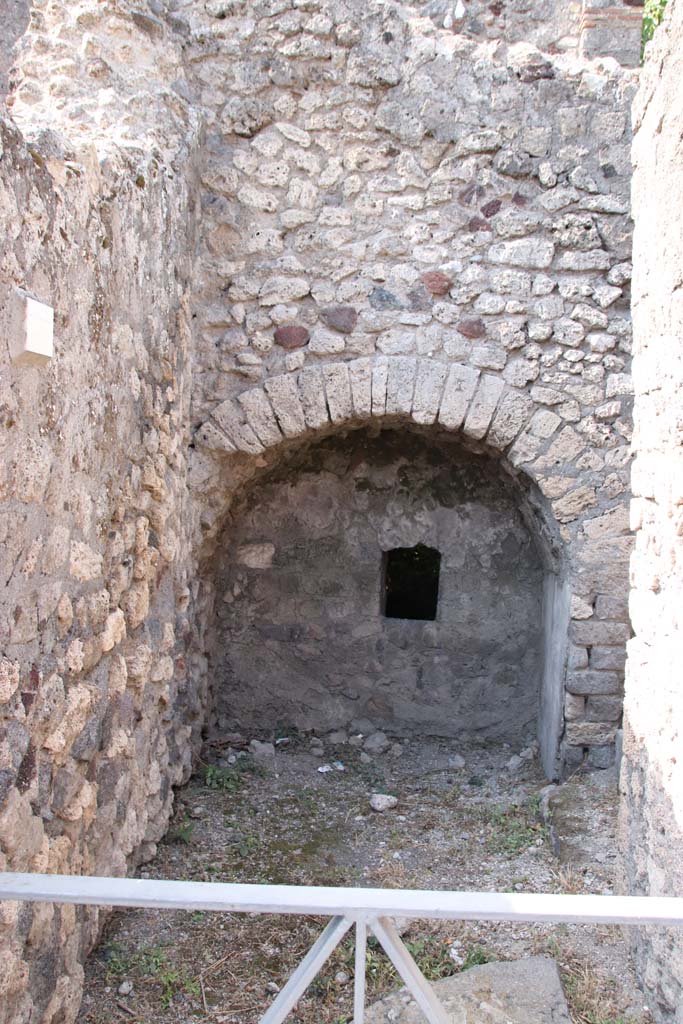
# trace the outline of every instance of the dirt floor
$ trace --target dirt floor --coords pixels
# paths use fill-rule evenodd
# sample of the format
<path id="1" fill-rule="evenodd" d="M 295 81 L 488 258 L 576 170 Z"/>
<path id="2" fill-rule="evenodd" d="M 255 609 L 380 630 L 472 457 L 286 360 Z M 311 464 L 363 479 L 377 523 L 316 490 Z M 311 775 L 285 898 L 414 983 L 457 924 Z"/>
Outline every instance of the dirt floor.
<path id="1" fill-rule="evenodd" d="M 342 742 L 311 750 L 311 739 L 290 734 L 273 755 L 242 753 L 236 747 L 213 752 L 177 798 L 175 819 L 154 860 L 140 872 L 141 877 L 243 882 L 396 887 L 431 889 L 610 893 L 613 885 L 616 788 L 614 775 L 579 776 L 558 791 L 549 789 L 531 751 L 463 746 L 440 740 L 409 741 L 371 758 L 358 747 Z M 138 910 L 115 913 L 86 968 L 86 991 L 79 1024 L 109 1024 L 116 1021 L 163 1024 L 209 1021 L 219 1024 L 255 1024 L 324 926 L 318 919 Z M 404 939 L 427 977 L 435 980 L 480 963 L 546 953 L 557 959 L 575 1024 L 646 1024 L 651 1021 L 630 973 L 626 948 L 620 930 L 601 927 L 419 922 L 401 926 Z M 300 1024 L 346 1024 L 352 1019 L 353 947 L 350 938 L 335 954 L 289 1019 Z M 367 956 L 368 1002 L 400 984 L 382 952 L 371 943 Z M 368 801 L 373 793 L 391 794 L 399 799 L 396 808 L 377 814 Z M 542 815 L 549 802 L 554 819 Z"/>

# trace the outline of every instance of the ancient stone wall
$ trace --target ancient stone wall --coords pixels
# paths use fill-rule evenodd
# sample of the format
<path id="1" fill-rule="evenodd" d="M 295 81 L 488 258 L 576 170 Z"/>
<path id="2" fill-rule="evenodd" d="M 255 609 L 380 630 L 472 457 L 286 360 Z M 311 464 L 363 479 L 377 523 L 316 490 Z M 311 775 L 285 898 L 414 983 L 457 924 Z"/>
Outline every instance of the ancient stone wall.
<path id="1" fill-rule="evenodd" d="M 681 685 L 681 611 L 683 607 L 683 227 L 683 4 L 674 2 L 651 44 L 635 109 L 636 123 L 634 201 L 636 222 L 634 296 L 635 355 L 634 363 L 635 409 L 632 522 L 637 534 L 631 569 L 632 589 L 630 606 L 635 636 L 629 645 L 625 707 L 621 815 L 624 889 L 635 894 L 680 895 L 683 890 L 683 764 L 680 753 L 680 731 L 683 708 Z M 659 1021 L 679 1021 L 683 1002 L 683 945 L 679 934 L 656 928 L 640 930 L 635 945 L 640 974 L 651 993 L 651 1004 Z"/>
<path id="2" fill-rule="evenodd" d="M 0 870 L 122 874 L 149 854 L 165 830 L 172 803 L 172 786 L 186 779 L 203 712 L 201 641 L 191 628 L 198 589 L 188 562 L 186 473 L 190 388 L 190 335 L 186 297 L 194 247 L 192 125 L 186 120 L 184 145 L 175 147 L 176 167 L 170 167 L 144 130 L 116 147 L 106 133 L 98 150 L 94 124 L 81 134 L 76 125 L 86 103 L 99 103 L 78 79 L 80 53 L 107 52 L 107 19 L 116 18 L 116 45 L 149 60 L 146 33 L 102 5 L 55 5 L 33 17 L 46 31 L 27 42 L 13 112 L 26 127 L 24 137 L 10 120 L 0 121 L 0 363 L 0 573 Z M 0 1021 L 71 1021 L 81 996 L 82 959 L 96 938 L 102 915 L 99 910 L 3 903 L 0 913 Z M 54 309 L 54 356 L 38 366 L 14 359 L 24 334 L 26 294 Z M 49 67 L 67 52 L 60 76 L 50 78 Z M 173 110 L 164 136 L 168 152 L 177 112 Z M 45 61 L 42 75 L 35 57 L 41 46 Z M 115 104 L 130 100 L 122 86 Z"/>
<path id="3" fill-rule="evenodd" d="M 629 333 L 628 107 L 633 78 L 611 60 L 588 63 L 576 55 L 574 6 L 466 3 L 461 27 L 435 8 L 373 6 L 358 2 L 86 0 L 66 4 L 34 0 L 29 30 L 19 43 L 0 144 L 0 281 L 2 328 L 0 515 L 4 585 L 0 607 L 0 866 L 18 870 L 122 873 L 150 854 L 169 817 L 173 785 L 186 778 L 207 707 L 207 666 L 224 662 L 215 607 L 219 544 L 231 545 L 230 508 L 246 484 L 257 488 L 284 455 L 300 458 L 307 444 L 367 424 L 449 431 L 476 457 L 521 478 L 542 541 L 559 568 L 543 594 L 542 703 L 553 723 L 543 755 L 549 775 L 559 771 L 558 739 L 565 765 L 609 763 L 620 714 L 621 666 L 628 628 L 624 600 L 629 422 Z M 98 934 L 100 912 L 5 905 L 0 922 L 0 1021 L 71 1021 L 80 996 L 81 960 Z M 55 309 L 55 355 L 38 367 L 16 362 L 27 295 Z"/>
<path id="4" fill-rule="evenodd" d="M 13 47 L 15 43 L 23 34 L 27 26 L 29 18 L 29 5 L 28 0 L 1 0 L 0 5 L 0 17 L 3 28 L 2 35 L 0 35 L 0 102 L 4 99 L 8 88 L 8 72 L 12 65 L 14 57 Z"/>
<path id="5" fill-rule="evenodd" d="M 520 507 L 526 498 L 493 460 L 466 451 L 447 434 L 441 438 L 411 434 L 404 429 L 370 434 L 362 430 L 321 443 L 283 463 L 236 503 L 226 526 L 218 573 L 217 613 L 221 626 L 217 649 L 224 654 L 215 667 L 215 708 L 220 734 L 238 728 L 273 729 L 285 722 L 322 732 L 351 726 L 362 731 L 362 719 L 401 735 L 449 735 L 463 738 L 505 741 L 521 747 L 536 739 L 542 671 L 544 557 Z M 431 622 L 423 610 L 413 618 L 388 616 L 386 552 L 419 545 L 439 551 L 438 598 Z"/>
<path id="6" fill-rule="evenodd" d="M 572 646 L 567 667 L 567 632 L 548 622 L 557 664 L 547 670 L 567 682 L 569 697 L 551 699 L 559 729 L 566 715 L 564 763 L 575 766 L 590 748 L 593 763 L 608 764 L 619 719 L 625 642 L 629 634 L 625 595 L 629 549 L 627 499 L 630 428 L 630 257 L 628 108 L 635 80 L 612 60 L 588 65 L 572 53 L 552 55 L 510 38 L 483 42 L 438 26 L 409 8 L 311 3 L 302 8 L 284 1 L 260 5 L 217 3 L 183 9 L 190 22 L 189 68 L 208 118 L 202 196 L 202 247 L 194 301 L 196 335 L 194 492 L 201 502 L 209 557 L 230 499 L 265 450 L 345 424 L 392 415 L 462 431 L 535 481 L 560 526 L 572 599 Z M 557 771 L 551 743 L 543 758 L 550 775 Z"/>

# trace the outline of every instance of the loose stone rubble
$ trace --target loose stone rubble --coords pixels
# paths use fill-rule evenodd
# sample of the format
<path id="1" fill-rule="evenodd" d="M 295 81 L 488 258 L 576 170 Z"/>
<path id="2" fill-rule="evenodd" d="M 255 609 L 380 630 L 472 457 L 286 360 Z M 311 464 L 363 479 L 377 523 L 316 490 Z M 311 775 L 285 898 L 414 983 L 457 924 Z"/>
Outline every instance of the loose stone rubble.
<path id="1" fill-rule="evenodd" d="M 622 31 L 626 3 L 615 5 L 615 31 L 600 45 L 578 6 L 516 0 L 505 5 L 367 5 L 355 0 L 236 0 L 49 3 L 35 0 L 11 70 L 3 43 L 0 67 L 9 89 L 0 127 L 0 319 L 2 338 L 0 489 L 3 587 L 0 622 L 0 869 L 122 874 L 150 856 L 169 819 L 174 786 L 186 779 L 221 676 L 220 569 L 234 509 L 283 459 L 350 429 L 448 431 L 515 480 L 524 495 L 517 512 L 544 552 L 539 741 L 546 774 L 612 764 L 620 713 L 627 611 L 630 336 L 629 106 L 636 86 L 635 53 Z M 100 933 L 100 910 L 5 905 L 0 911 L 0 1021 L 73 1021 L 81 997 L 82 958 Z M 55 352 L 41 367 L 12 361 L 27 294 L 55 310 Z M 240 555 L 248 572 L 268 572 L 279 550 L 267 537 L 249 536 Z M 6 37 L 19 36 L 28 20 L 26 5 L 15 3 Z"/>

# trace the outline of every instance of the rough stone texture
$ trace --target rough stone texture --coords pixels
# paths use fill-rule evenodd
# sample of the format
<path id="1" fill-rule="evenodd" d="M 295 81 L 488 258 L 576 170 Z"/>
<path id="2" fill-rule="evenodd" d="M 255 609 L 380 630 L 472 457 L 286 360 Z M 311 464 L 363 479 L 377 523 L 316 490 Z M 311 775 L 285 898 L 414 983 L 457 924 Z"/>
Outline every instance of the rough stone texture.
<path id="1" fill-rule="evenodd" d="M 31 81 L 26 68 L 12 107 L 27 136 L 0 117 L 0 364 L 0 576 L 0 869 L 121 875 L 151 854 L 167 825 L 174 786 L 187 778 L 205 704 L 196 586 L 189 563 L 187 470 L 191 335 L 186 298 L 194 248 L 194 125 L 180 98 L 163 132 L 167 146 L 176 146 L 172 168 L 149 140 L 136 144 L 134 127 L 98 148 L 70 122 L 69 107 L 75 94 L 92 101 L 92 85 L 78 80 L 82 35 L 68 4 L 37 10 L 32 42 L 42 50 Z M 0 914 L 0 1021 L 73 1021 L 80 1001 L 83 959 L 104 921 L 102 910 L 6 904 Z M 14 366 L 9 355 L 17 324 L 12 318 L 13 292 L 18 286 L 55 309 L 55 356 L 46 366 Z M 131 47 L 144 67 L 154 49 L 147 34 L 120 15 L 112 15 L 117 32 L 87 45 L 87 60 L 95 60 L 95 49 L 113 66 L 112 49 Z M 162 90 L 172 42 L 161 39 L 157 85 Z M 183 122 L 182 141 L 172 133 L 175 120 Z M 40 103 L 49 81 L 50 110 Z M 111 102 L 131 101 L 123 85 L 118 99 Z M 49 69 L 59 59 L 60 76 Z"/>
<path id="2" fill-rule="evenodd" d="M 468 453 L 450 439 L 438 445 L 403 432 L 385 431 L 373 440 L 363 431 L 315 446 L 307 455 L 286 463 L 234 506 L 226 528 L 224 555 L 217 573 L 219 636 L 211 673 L 216 678 L 215 705 L 221 729 L 271 727 L 284 720 L 321 731 L 343 728 L 362 716 L 396 734 L 491 737 L 522 746 L 535 737 L 541 677 L 543 562 L 520 508 L 527 501 L 490 461 Z M 383 551 L 413 545 L 435 546 L 442 554 L 436 622 L 387 618 L 382 612 Z M 241 551 L 258 544 L 273 550 L 272 565 L 245 564 Z"/>
<path id="3" fill-rule="evenodd" d="M 173 785 L 185 779 L 207 707 L 207 666 L 226 663 L 213 599 L 219 557 L 234 542 L 225 525 L 282 459 L 318 438 L 361 426 L 457 431 L 484 467 L 493 457 L 496 494 L 518 476 L 527 531 L 544 555 L 539 676 L 525 704 L 547 724 L 542 755 L 550 776 L 588 756 L 607 762 L 616 725 L 628 619 L 623 601 L 630 541 L 626 516 L 629 428 L 629 105 L 635 78 L 611 60 L 590 62 L 578 56 L 581 10 L 573 4 L 511 0 L 503 7 L 472 0 L 465 9 L 310 0 L 272 4 L 141 0 L 34 3 L 27 33 L 25 6 L 5 3 L 0 76 L 14 60 L 7 47 L 20 35 L 0 140 L 1 535 L 0 662 L 0 867 L 122 873 L 149 855 L 169 816 Z M 0 1021 L 69 1024 L 80 998 L 81 958 L 98 936 L 102 911 L 9 909 L 0 920 Z M 11 363 L 16 287 L 55 307 L 55 355 L 42 369 Z M 240 573 L 275 571 L 282 539 L 250 538 L 240 549 Z M 298 349 L 278 343 L 293 326 L 309 341 Z M 568 728 L 563 738 L 566 654 L 570 654 Z"/>
<path id="4" fill-rule="evenodd" d="M 570 592 L 593 620 L 599 598 L 624 592 L 630 543 L 625 515 L 630 435 L 628 273 L 630 255 L 628 106 L 636 80 L 611 61 L 587 66 L 577 59 L 579 6 L 508 4 L 502 15 L 471 2 L 463 22 L 435 29 L 449 14 L 431 10 L 432 20 L 409 18 L 407 9 L 357 9 L 324 6 L 312 29 L 295 9 L 261 21 L 236 11 L 217 21 L 196 5 L 182 7 L 191 29 L 192 65 L 210 121 L 203 182 L 202 275 L 194 295 L 197 358 L 193 399 L 194 418 L 201 423 L 196 458 L 204 487 L 206 540 L 219 534 L 227 497 L 257 467 L 225 463 L 225 446 L 215 432 L 219 402 L 263 384 L 274 406 L 273 380 L 297 379 L 301 412 L 279 424 L 289 441 L 367 417 L 398 416 L 459 429 L 508 457 L 510 465 L 536 483 L 560 525 Z M 605 719 L 602 733 L 588 717 L 575 719 L 564 740 L 573 764 L 615 723 Z M 308 347 L 288 356 L 272 340 L 275 324 L 305 324 L 312 334 Z M 537 50 L 529 41 L 558 24 L 566 17 L 562 56 Z M 559 649 L 552 674 L 564 675 L 562 628 L 549 620 L 564 616 L 558 590 L 547 626 Z M 622 647 L 628 635 L 626 608 L 615 616 L 607 646 Z M 227 441 L 243 453 L 263 454 L 234 423 Z M 512 45 L 474 60 L 482 36 L 504 38 Z M 254 98 L 249 131 L 241 95 L 247 75 Z M 340 330 L 339 308 L 358 313 L 350 334 Z M 221 117 L 226 91 L 243 121 Z M 614 674 L 608 669 L 602 692 L 614 693 Z M 259 56 L 264 47 L 275 56 L 265 70 Z M 204 48 L 208 32 L 217 42 L 209 54 Z M 468 100 L 464 119 L 458 97 Z"/>
<path id="5" fill-rule="evenodd" d="M 2 25 L 2 32 L 0 36 L 0 105 L 6 95 L 8 88 L 8 72 L 14 61 L 14 46 L 16 42 L 23 34 L 29 22 L 29 15 L 30 5 L 29 0 L 0 0 L 0 18 Z"/>
<path id="6" fill-rule="evenodd" d="M 460 974 L 434 983 L 433 988 L 453 1024 L 466 1024 L 475 1020 L 480 1024 L 555 1024 L 570 1024 L 570 1018 L 556 963 L 550 958 L 540 956 L 518 961 L 491 963 L 473 967 Z M 405 989 L 396 994 L 386 997 L 366 1011 L 367 1024 L 422 1024 L 424 1017 Z"/>
<path id="7" fill-rule="evenodd" d="M 632 523 L 636 531 L 636 546 L 631 565 L 632 588 L 630 606 L 635 636 L 629 645 L 624 727 L 624 751 L 622 775 L 621 836 L 625 889 L 636 894 L 680 895 L 683 890 L 683 763 L 680 752 L 680 729 L 683 712 L 683 694 L 680 687 L 682 647 L 683 567 L 683 229 L 681 139 L 683 128 L 683 6 L 675 2 L 652 42 L 635 111 L 637 134 L 634 150 L 636 169 L 634 192 L 636 220 L 634 298 L 636 341 L 634 368 L 635 410 Z M 680 1021 L 683 1002 L 683 941 L 677 931 L 642 929 L 634 941 L 639 969 L 658 1021 Z"/>

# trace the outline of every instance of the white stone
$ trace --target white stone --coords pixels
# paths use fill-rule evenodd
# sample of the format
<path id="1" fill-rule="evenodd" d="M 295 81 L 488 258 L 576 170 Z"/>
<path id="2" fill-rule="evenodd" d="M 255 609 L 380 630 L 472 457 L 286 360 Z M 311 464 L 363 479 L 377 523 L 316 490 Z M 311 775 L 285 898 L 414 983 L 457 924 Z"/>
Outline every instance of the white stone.
<path id="1" fill-rule="evenodd" d="M 13 290 L 9 340 L 12 361 L 18 365 L 41 366 L 50 361 L 54 354 L 54 308 L 37 300 L 20 289 Z"/>
<path id="2" fill-rule="evenodd" d="M 375 793 L 370 796 L 370 805 L 373 811 L 380 813 L 396 808 L 398 804 L 398 800 L 395 796 Z"/>

